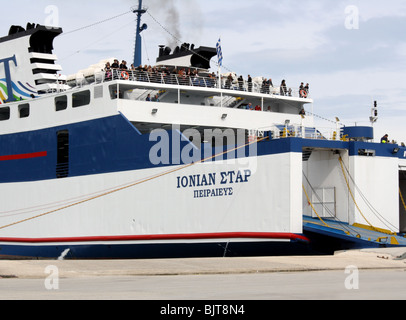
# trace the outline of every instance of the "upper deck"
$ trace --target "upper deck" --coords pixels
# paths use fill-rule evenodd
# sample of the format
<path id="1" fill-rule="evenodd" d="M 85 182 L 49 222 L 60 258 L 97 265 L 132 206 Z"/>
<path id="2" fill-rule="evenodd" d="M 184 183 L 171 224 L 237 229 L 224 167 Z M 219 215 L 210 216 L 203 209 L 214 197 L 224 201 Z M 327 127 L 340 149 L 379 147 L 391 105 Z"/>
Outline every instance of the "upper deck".
<path id="1" fill-rule="evenodd" d="M 88 120 L 121 113 L 131 122 L 144 132 L 176 123 L 186 127 L 247 129 L 270 130 L 289 121 L 290 125 L 296 127 L 295 131 L 300 131 L 299 127 L 310 127 L 314 124 L 312 117 L 301 117 L 305 104 L 312 103 L 312 99 L 298 97 L 299 93 L 292 89 L 285 95 L 281 94 L 280 88 L 260 86 L 254 81 L 252 87 L 247 83 L 228 83 L 223 78 L 220 87 L 216 78 L 208 75 L 197 74 L 193 76 L 172 74 L 161 72 L 152 73 L 140 71 L 129 71 L 113 70 L 110 74 L 103 71 L 68 81 L 72 88 L 68 90 L 57 90 L 34 99 L 5 104 L 0 109 L 0 130 L 1 134 L 32 130 Z"/>
<path id="2" fill-rule="evenodd" d="M 223 99 L 214 104 L 229 107 L 232 103 L 232 107 L 239 108 L 249 104 L 245 99 L 256 98 L 261 100 L 261 107 L 263 111 L 268 111 L 263 109 L 262 100 L 267 101 L 273 100 L 286 101 L 302 106 L 314 102 L 310 97 L 310 93 L 307 89 L 302 90 L 289 87 L 275 86 L 261 77 L 254 78 L 251 83 L 245 79 L 238 79 L 234 74 L 230 73 L 221 77 L 220 84 L 218 77 L 213 73 L 209 73 L 206 71 L 200 72 L 196 70 L 186 73 L 185 68 L 170 71 L 169 68 L 160 67 L 145 71 L 138 68 L 134 70 L 127 70 L 113 69 L 106 71 L 86 71 L 68 77 L 67 82 L 71 87 L 81 87 L 90 84 L 97 84 L 117 80 L 123 80 L 131 82 L 136 82 L 145 88 L 156 87 L 160 89 L 175 89 L 183 91 L 188 90 L 192 90 L 195 94 L 202 93 L 203 95 L 209 93 L 215 96 L 223 96 Z M 225 97 L 245 98 L 237 101 L 226 101 Z M 179 100 L 174 103 L 181 103 Z"/>
<path id="3" fill-rule="evenodd" d="M 110 98 L 118 100 L 119 111 L 123 113 L 131 122 L 140 123 L 145 127 L 154 128 L 176 122 L 189 126 L 206 126 L 220 128 L 269 128 L 276 124 L 284 124 L 288 119 L 291 124 L 313 126 L 313 117 L 302 118 L 305 113 L 304 105 L 314 102 L 310 98 L 301 97 L 299 90 L 288 88 L 283 92 L 280 87 L 265 86 L 253 80 L 251 84 L 247 82 L 229 81 L 224 78 L 219 82 L 215 75 L 204 72 L 196 72 L 192 74 L 168 72 L 167 68 L 155 68 L 149 72 L 138 70 L 120 70 L 98 71 L 86 74 L 79 74 L 68 79 L 68 84 L 75 88 L 83 88 L 102 85 L 107 86 Z"/>

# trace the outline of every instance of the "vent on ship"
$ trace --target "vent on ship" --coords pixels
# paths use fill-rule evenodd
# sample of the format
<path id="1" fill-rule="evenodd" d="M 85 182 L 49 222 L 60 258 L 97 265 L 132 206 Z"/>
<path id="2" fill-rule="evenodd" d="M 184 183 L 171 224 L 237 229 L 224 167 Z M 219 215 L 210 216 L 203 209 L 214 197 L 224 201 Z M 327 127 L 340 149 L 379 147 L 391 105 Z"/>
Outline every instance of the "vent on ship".
<path id="1" fill-rule="evenodd" d="M 303 149 L 302 156 L 302 160 L 304 161 L 308 161 L 312 153 L 312 149 Z"/>
<path id="2" fill-rule="evenodd" d="M 57 157 L 56 176 L 58 179 L 61 178 L 65 178 L 69 176 L 69 131 L 67 130 L 62 130 L 57 132 Z"/>

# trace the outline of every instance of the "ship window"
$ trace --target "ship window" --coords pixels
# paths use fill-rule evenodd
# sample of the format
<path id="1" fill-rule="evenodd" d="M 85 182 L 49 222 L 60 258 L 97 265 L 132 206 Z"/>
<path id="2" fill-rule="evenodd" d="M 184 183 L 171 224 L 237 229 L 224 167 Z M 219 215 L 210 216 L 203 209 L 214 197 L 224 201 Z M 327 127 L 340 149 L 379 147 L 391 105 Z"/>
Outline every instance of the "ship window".
<path id="1" fill-rule="evenodd" d="M 9 120 L 10 118 L 10 108 L 8 107 L 2 107 L 4 108 L 0 108 L 0 121 L 2 121 Z"/>
<path id="2" fill-rule="evenodd" d="M 88 90 L 86 91 L 75 93 L 72 96 L 72 107 L 75 108 L 87 105 L 91 104 L 90 103 L 90 91 Z"/>
<path id="3" fill-rule="evenodd" d="M 117 94 L 118 92 L 118 97 L 119 99 L 123 99 L 123 94 L 122 90 L 117 87 L 117 85 L 111 85 L 109 88 L 110 92 L 110 96 L 112 100 L 117 99 Z"/>
<path id="4" fill-rule="evenodd" d="M 19 117 L 21 118 L 25 118 L 29 117 L 30 113 L 30 106 L 27 102 L 27 104 L 23 104 L 18 106 L 19 113 Z"/>
<path id="5" fill-rule="evenodd" d="M 376 155 L 376 151 L 375 150 L 363 149 L 359 149 L 358 151 L 358 155 L 361 156 L 374 157 Z"/>
<path id="6" fill-rule="evenodd" d="M 56 111 L 59 111 L 66 110 L 68 106 L 68 101 L 67 96 L 59 96 L 55 98 L 55 105 Z"/>

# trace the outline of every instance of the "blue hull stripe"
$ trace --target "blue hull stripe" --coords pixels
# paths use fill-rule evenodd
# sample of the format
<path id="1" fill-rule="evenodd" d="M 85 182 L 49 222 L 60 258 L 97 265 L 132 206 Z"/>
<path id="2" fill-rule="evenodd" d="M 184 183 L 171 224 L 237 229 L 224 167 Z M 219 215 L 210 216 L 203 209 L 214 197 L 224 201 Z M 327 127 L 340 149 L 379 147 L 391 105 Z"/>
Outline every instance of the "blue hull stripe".
<path id="1" fill-rule="evenodd" d="M 46 152 L 48 156 L 28 159 L 16 159 L 12 161 L 0 162 L 0 183 L 35 181 L 47 180 L 56 178 L 57 157 L 57 132 L 64 130 L 69 130 L 69 177 L 73 177 L 98 174 L 163 167 L 188 164 L 181 160 L 180 154 L 173 154 L 173 150 L 169 147 L 169 155 L 170 163 L 161 163 L 157 165 L 151 163 L 149 156 L 152 147 L 156 145 L 158 141 L 149 141 L 151 137 L 147 134 L 142 135 L 124 116 L 120 115 L 41 130 L 0 136 L 0 158 L 4 156 L 24 154 L 35 154 L 39 152 Z M 296 142 L 292 139 L 281 139 L 258 143 L 258 156 L 291 152 L 301 152 L 301 144 Z M 173 136 L 180 140 L 176 142 L 181 153 L 187 145 L 190 150 L 189 141 L 184 141 L 178 133 Z M 233 150 L 236 146 L 229 146 L 223 150 L 213 149 L 210 154 L 216 155 L 226 150 Z M 249 155 L 249 147 L 245 147 L 245 151 L 237 154 L 233 152 L 232 158 Z M 172 132 L 168 132 L 169 146 L 172 146 Z M 214 158 L 212 161 L 227 159 L 229 155 L 223 155 L 220 159 Z M 202 158 L 204 158 L 204 148 L 201 148 Z"/>
<path id="2" fill-rule="evenodd" d="M 35 131 L 4 135 L 0 136 L 0 158 L 4 156 L 26 154 L 35 154 L 39 152 L 46 152 L 48 156 L 25 159 L 16 159 L 12 161 L 0 161 L 0 183 L 34 181 L 56 179 L 57 155 L 57 131 L 69 130 L 69 177 L 81 176 L 143 169 L 188 164 L 181 161 L 179 154 L 173 155 L 170 147 L 168 158 L 173 162 L 155 165 L 151 163 L 149 156 L 152 147 L 158 143 L 157 141 L 149 141 L 149 134 L 141 135 L 139 131 L 121 114 L 114 116 Z M 340 149 L 347 149 L 352 157 L 358 155 L 359 149 L 374 149 L 377 156 L 398 157 L 393 152 L 393 145 L 376 144 L 360 142 L 349 142 L 292 138 L 286 138 L 260 142 L 257 146 L 257 155 L 260 156 L 292 152 L 301 154 L 304 147 Z M 175 143 L 179 146 L 179 153 L 191 142 L 182 140 L 178 133 L 175 138 L 181 140 Z M 218 154 L 226 150 L 213 149 L 210 154 Z M 242 156 L 249 156 L 249 147 L 245 147 Z M 172 133 L 168 132 L 169 146 L 172 146 Z M 232 158 L 241 156 L 241 153 L 233 152 Z M 201 148 L 202 158 L 204 158 L 204 148 Z M 228 150 L 234 149 L 234 146 L 227 146 Z M 229 156 L 224 155 L 219 160 L 225 159 Z"/>

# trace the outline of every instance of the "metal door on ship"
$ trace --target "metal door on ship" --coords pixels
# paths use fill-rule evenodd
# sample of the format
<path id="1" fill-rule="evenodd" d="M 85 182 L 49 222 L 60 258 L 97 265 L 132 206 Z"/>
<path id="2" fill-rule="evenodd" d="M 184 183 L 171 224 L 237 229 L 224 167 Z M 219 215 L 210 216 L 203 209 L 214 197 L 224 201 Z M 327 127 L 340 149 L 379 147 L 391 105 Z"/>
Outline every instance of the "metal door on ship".
<path id="1" fill-rule="evenodd" d="M 329 218 L 336 217 L 336 187 L 330 187 L 328 188 L 315 188 L 312 197 L 312 203 L 316 211 L 320 217 L 324 217 Z M 316 218 L 318 216 L 312 211 L 312 217 Z"/>

